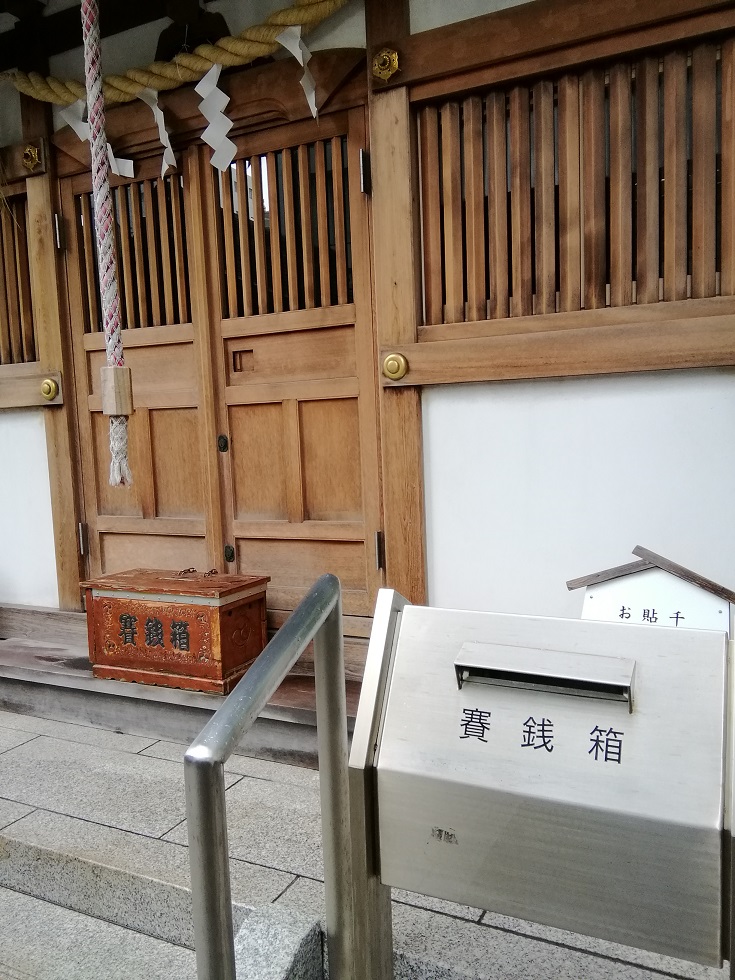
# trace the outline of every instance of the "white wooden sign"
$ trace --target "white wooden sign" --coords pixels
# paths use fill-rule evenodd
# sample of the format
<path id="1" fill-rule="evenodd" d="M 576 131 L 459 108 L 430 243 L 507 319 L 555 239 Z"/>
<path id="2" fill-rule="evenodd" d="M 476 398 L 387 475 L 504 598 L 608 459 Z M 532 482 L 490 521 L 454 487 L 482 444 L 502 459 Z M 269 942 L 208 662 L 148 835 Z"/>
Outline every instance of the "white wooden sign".
<path id="1" fill-rule="evenodd" d="M 581 619 L 662 627 L 729 631 L 729 603 L 715 595 L 661 569 L 653 568 L 587 587 L 582 612 Z"/>

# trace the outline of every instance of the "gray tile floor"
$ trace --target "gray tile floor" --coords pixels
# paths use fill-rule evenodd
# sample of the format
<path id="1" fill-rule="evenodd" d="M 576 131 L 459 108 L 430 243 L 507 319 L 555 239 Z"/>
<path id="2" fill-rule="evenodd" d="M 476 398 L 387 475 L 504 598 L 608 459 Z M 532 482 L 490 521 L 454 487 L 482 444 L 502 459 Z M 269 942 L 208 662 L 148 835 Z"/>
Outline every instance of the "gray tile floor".
<path id="1" fill-rule="evenodd" d="M 183 770 L 184 745 L 0 712 L 0 836 L 180 886 L 188 886 Z M 725 980 L 728 971 L 714 970 L 406 892 L 394 892 L 394 940 L 396 950 L 406 958 L 427 958 L 437 965 L 437 977 L 444 968 L 469 977 L 600 980 L 648 980 L 665 977 L 692 980 Z M 323 897 L 318 786 L 318 775 L 313 771 L 234 755 L 225 767 L 234 900 L 246 905 L 271 904 L 322 915 Z M 4 915 L 0 888 L 0 951 L 14 919 Z M 24 965 L 4 963 L 0 953 L 0 977 L 13 977 Z M 75 950 L 60 949 L 74 966 Z M 146 980 L 158 977 L 153 966 Z"/>

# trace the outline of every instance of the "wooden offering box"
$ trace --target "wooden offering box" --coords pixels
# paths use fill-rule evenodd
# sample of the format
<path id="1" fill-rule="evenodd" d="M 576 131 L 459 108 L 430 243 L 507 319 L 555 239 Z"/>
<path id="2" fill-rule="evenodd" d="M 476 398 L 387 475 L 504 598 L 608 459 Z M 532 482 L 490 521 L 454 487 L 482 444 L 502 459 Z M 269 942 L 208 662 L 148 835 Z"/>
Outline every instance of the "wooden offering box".
<path id="1" fill-rule="evenodd" d="M 90 658 L 94 676 L 227 694 L 266 645 L 266 576 L 242 576 L 206 573 L 134 569 L 102 577 L 85 583 Z"/>

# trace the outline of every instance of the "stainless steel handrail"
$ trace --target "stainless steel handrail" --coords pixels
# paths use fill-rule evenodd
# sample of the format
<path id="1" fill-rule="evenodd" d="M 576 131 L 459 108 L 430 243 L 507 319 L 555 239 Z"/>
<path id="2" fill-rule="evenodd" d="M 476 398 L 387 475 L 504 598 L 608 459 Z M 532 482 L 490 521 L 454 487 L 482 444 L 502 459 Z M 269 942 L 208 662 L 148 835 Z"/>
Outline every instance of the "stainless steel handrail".
<path id="1" fill-rule="evenodd" d="M 198 980 L 236 980 L 224 780 L 224 764 L 310 641 L 314 640 L 318 740 L 327 933 L 330 969 L 333 980 L 349 980 L 353 945 L 351 852 L 348 790 L 346 706 L 340 584 L 334 575 L 324 575 L 319 579 L 185 753 L 185 783 L 195 943 Z"/>

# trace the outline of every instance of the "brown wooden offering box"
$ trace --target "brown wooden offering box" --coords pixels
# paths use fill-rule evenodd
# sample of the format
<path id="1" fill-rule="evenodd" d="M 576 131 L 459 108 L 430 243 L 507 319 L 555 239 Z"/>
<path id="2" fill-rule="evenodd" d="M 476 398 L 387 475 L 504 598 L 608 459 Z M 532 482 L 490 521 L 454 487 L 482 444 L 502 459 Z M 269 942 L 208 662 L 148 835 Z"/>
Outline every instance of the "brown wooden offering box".
<path id="1" fill-rule="evenodd" d="M 134 569 L 101 577 L 85 583 L 90 662 L 95 676 L 201 691 L 228 694 L 267 643 L 266 609 L 266 586 L 270 577 L 141 569 Z"/>

